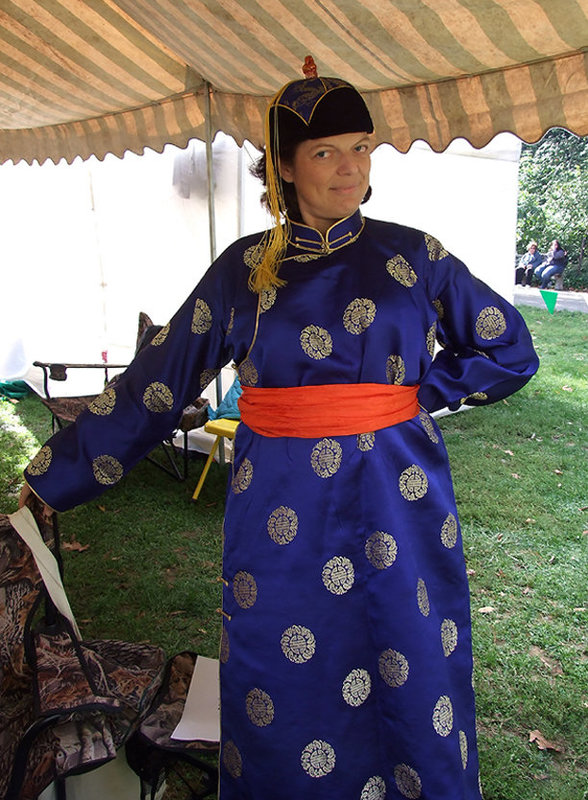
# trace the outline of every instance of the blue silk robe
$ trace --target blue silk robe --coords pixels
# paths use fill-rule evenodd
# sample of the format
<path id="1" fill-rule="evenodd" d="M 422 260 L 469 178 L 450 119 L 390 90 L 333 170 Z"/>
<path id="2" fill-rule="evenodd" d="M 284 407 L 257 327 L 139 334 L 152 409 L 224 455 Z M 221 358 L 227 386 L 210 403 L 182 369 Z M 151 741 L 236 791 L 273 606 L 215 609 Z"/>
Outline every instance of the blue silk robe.
<path id="1" fill-rule="evenodd" d="M 90 499 L 118 480 L 177 424 L 182 408 L 233 358 L 244 386 L 273 387 L 349 383 L 419 384 L 420 413 L 409 421 L 374 431 L 358 426 L 357 435 L 318 438 L 265 438 L 241 424 L 236 434 L 234 463 L 227 495 L 224 550 L 224 624 L 220 654 L 222 702 L 221 800 L 380 800 L 400 797 L 433 800 L 480 800 L 476 741 L 468 589 L 459 527 L 446 450 L 431 411 L 495 402 L 528 382 L 538 364 L 526 326 L 516 310 L 476 278 L 434 238 L 413 229 L 366 219 L 359 212 L 322 234 L 297 223 L 280 274 L 286 286 L 260 294 L 259 300 L 247 287 L 249 269 L 258 256 L 259 235 L 239 240 L 217 260 L 186 302 L 113 388 L 106 390 L 74 425 L 51 438 L 27 468 L 26 479 L 46 502 L 60 511 Z M 433 358 L 436 339 L 443 347 Z"/>

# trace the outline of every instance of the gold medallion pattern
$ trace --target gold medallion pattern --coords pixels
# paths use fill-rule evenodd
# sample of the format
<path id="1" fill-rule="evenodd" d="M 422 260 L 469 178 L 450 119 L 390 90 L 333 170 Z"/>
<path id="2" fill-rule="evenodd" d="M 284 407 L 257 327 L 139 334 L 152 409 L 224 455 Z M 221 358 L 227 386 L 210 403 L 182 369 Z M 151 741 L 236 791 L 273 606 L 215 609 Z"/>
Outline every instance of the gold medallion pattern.
<path id="1" fill-rule="evenodd" d="M 256 688 L 248 692 L 246 699 L 246 708 L 248 717 L 253 724 L 259 727 L 264 727 L 268 725 L 273 721 L 274 715 L 274 705 L 270 695 L 260 689 Z"/>
<path id="2" fill-rule="evenodd" d="M 462 766 L 464 770 L 467 768 L 468 756 L 468 746 L 467 737 L 464 731 L 460 730 L 459 733 L 460 755 L 461 753 Z"/>
<path id="3" fill-rule="evenodd" d="M 488 399 L 488 395 L 483 392 L 476 392 L 460 399 L 460 404 L 465 404 L 471 400 L 478 400 L 483 401 Z"/>
<path id="4" fill-rule="evenodd" d="M 229 658 L 230 652 L 230 642 L 229 638 L 228 633 L 225 626 L 223 626 L 221 635 L 221 639 L 219 656 L 221 663 L 227 663 Z"/>
<path id="5" fill-rule="evenodd" d="M 319 778 L 328 774 L 334 769 L 336 758 L 334 749 L 329 743 L 322 740 L 314 740 L 307 745 L 303 750 L 301 756 L 301 764 L 304 770 L 310 777 Z"/>
<path id="6" fill-rule="evenodd" d="M 453 727 L 453 709 L 451 701 L 448 696 L 441 696 L 435 706 L 432 717 L 434 730 L 441 736 L 445 737 L 449 735 Z"/>
<path id="7" fill-rule="evenodd" d="M 264 249 L 262 244 L 259 243 L 246 249 L 243 254 L 243 258 L 244 262 L 250 269 L 254 269 L 260 265 L 263 259 Z"/>
<path id="8" fill-rule="evenodd" d="M 36 454 L 28 465 L 26 471 L 33 476 L 39 476 L 43 474 L 48 470 L 52 460 L 52 451 L 50 446 L 44 445 Z"/>
<path id="9" fill-rule="evenodd" d="M 316 646 L 316 641 L 313 633 L 308 628 L 298 625 L 292 625 L 283 632 L 280 643 L 282 651 L 287 658 L 294 663 L 300 664 L 306 662 L 312 658 L 315 652 Z"/>
<path id="10" fill-rule="evenodd" d="M 367 782 L 363 788 L 360 796 L 360 800 L 384 800 L 386 793 L 386 788 L 384 780 L 381 776 L 372 776 Z"/>
<path id="11" fill-rule="evenodd" d="M 433 306 L 435 307 L 437 314 L 439 320 L 443 320 L 445 313 L 443 305 L 440 299 L 438 298 L 437 298 L 433 300 Z"/>
<path id="12" fill-rule="evenodd" d="M 386 264 L 386 268 L 390 275 L 402 285 L 408 288 L 412 287 L 417 281 L 417 276 L 409 263 L 400 253 L 393 258 L 388 260 Z"/>
<path id="13" fill-rule="evenodd" d="M 147 409 L 155 413 L 163 413 L 172 409 L 174 400 L 172 392 L 166 385 L 161 382 L 156 381 L 148 385 L 143 394 L 143 402 Z"/>
<path id="14" fill-rule="evenodd" d="M 310 253 L 305 253 L 294 256 L 292 260 L 299 263 L 305 263 L 319 259 L 322 257 L 322 254 Z"/>
<path id="15" fill-rule="evenodd" d="M 250 608 L 255 604 L 257 597 L 257 585 L 255 579 L 250 573 L 243 571 L 236 572 L 233 582 L 233 593 L 236 601 L 239 606 L 244 609 Z"/>
<path id="16" fill-rule="evenodd" d="M 438 239 L 426 233 L 424 237 L 427 248 L 429 261 L 437 261 L 449 255 L 448 251 L 442 246 Z"/>
<path id="17" fill-rule="evenodd" d="M 421 796 L 422 783 L 418 773 L 412 768 L 405 764 L 398 764 L 394 770 L 394 776 L 397 787 L 399 791 L 402 795 L 410 800 L 418 800 Z"/>
<path id="18" fill-rule="evenodd" d="M 349 558 L 339 556 L 335 556 L 325 563 L 322 572 L 322 577 L 323 583 L 326 589 L 333 594 L 338 595 L 344 594 L 352 588 L 355 578 L 355 574 L 353 564 Z"/>
<path id="19" fill-rule="evenodd" d="M 233 493 L 238 494 L 247 490 L 251 483 L 253 475 L 253 466 L 250 460 L 246 458 L 244 458 L 232 480 L 231 485 Z"/>
<path id="20" fill-rule="evenodd" d="M 419 420 L 426 432 L 429 437 L 433 443 L 439 443 L 439 437 L 436 432 L 430 416 L 427 412 L 421 410 L 418 415 Z"/>
<path id="21" fill-rule="evenodd" d="M 250 358 L 247 358 L 239 364 L 238 372 L 241 383 L 248 386 L 255 386 L 259 380 L 258 372 L 253 362 Z"/>
<path id="22" fill-rule="evenodd" d="M 340 467 L 342 458 L 342 449 L 339 443 L 335 439 L 324 438 L 313 447 L 311 454 L 311 464 L 313 469 L 318 476 L 322 478 L 327 478 L 331 477 L 337 472 Z"/>
<path id="23" fill-rule="evenodd" d="M 358 668 L 351 671 L 346 677 L 343 682 L 342 689 L 342 694 L 344 699 L 347 704 L 353 707 L 358 707 L 365 702 L 371 691 L 371 679 L 369 673 L 364 668 Z"/>
<path id="24" fill-rule="evenodd" d="M 436 337 L 436 329 L 438 323 L 434 322 L 429 329 L 427 333 L 426 340 L 426 344 L 427 350 L 430 356 L 433 357 L 435 349 Z"/>
<path id="25" fill-rule="evenodd" d="M 263 289 L 260 294 L 260 313 L 263 313 L 270 309 L 274 305 L 277 295 L 277 291 L 275 287 L 272 287 L 268 289 Z"/>
<path id="26" fill-rule="evenodd" d="M 441 638 L 444 655 L 447 657 L 453 653 L 456 648 L 458 639 L 458 631 L 456 623 L 450 619 L 444 619 L 441 625 Z"/>
<path id="27" fill-rule="evenodd" d="M 420 613 L 426 618 L 430 612 L 430 604 L 426 585 L 423 579 L 419 577 L 417 584 L 417 602 Z"/>
<path id="28" fill-rule="evenodd" d="M 441 533 L 441 540 L 444 546 L 448 548 L 453 548 L 457 541 L 457 535 L 458 529 L 456 517 L 451 513 L 449 513 L 446 518 L 442 526 Z"/>
<path id="29" fill-rule="evenodd" d="M 97 397 L 92 401 L 88 407 L 90 412 L 99 416 L 106 416 L 113 412 L 116 402 L 116 393 L 114 388 L 111 387 L 106 389 Z"/>
<path id="30" fill-rule="evenodd" d="M 369 451 L 374 448 L 375 440 L 375 432 L 369 432 L 365 433 L 361 433 L 357 435 L 357 446 L 360 451 L 365 452 Z"/>
<path id="31" fill-rule="evenodd" d="M 167 323 L 154 337 L 151 341 L 151 346 L 157 347 L 164 343 L 169 333 L 170 329 L 170 323 Z"/>
<path id="32" fill-rule="evenodd" d="M 208 305 L 203 299 L 196 298 L 191 325 L 191 331 L 195 334 L 201 335 L 209 331 L 212 326 L 212 316 L 210 308 Z"/>
<path id="33" fill-rule="evenodd" d="M 205 369 L 200 375 L 200 388 L 205 389 L 220 373 L 220 369 L 216 368 L 214 369 Z"/>
<path id="34" fill-rule="evenodd" d="M 360 335 L 371 325 L 375 318 L 376 312 L 376 307 L 374 302 L 367 298 L 355 298 L 346 308 L 343 315 L 343 323 L 346 330 L 353 335 Z"/>
<path id="35" fill-rule="evenodd" d="M 306 327 L 301 331 L 300 338 L 300 343 L 303 350 L 309 357 L 318 360 L 328 357 L 332 352 L 332 338 L 328 331 L 316 325 L 311 325 Z"/>
<path id="36" fill-rule="evenodd" d="M 427 493 L 428 487 L 428 479 L 424 471 L 417 465 L 413 464 L 402 472 L 399 479 L 399 488 L 402 495 L 406 500 L 413 501 L 420 499 Z"/>
<path id="37" fill-rule="evenodd" d="M 378 660 L 379 672 L 383 680 L 391 687 L 396 688 L 404 684 L 408 678 L 409 670 L 409 665 L 404 655 L 399 652 L 389 648 L 381 653 Z"/>
<path id="38" fill-rule="evenodd" d="M 233 741 L 230 740 L 223 744 L 222 753 L 222 760 L 224 765 L 231 777 L 236 778 L 240 777 L 242 773 L 242 758 L 238 749 Z"/>
<path id="39" fill-rule="evenodd" d="M 121 464 L 115 457 L 106 454 L 97 457 L 93 460 L 92 465 L 93 473 L 96 480 L 100 484 L 109 486 L 118 482 L 123 477 L 123 468 Z"/>
<path id="40" fill-rule="evenodd" d="M 485 340 L 490 340 L 498 338 L 506 329 L 506 321 L 501 311 L 496 306 L 486 306 L 480 313 L 477 318 L 475 328 L 478 335 Z"/>
<path id="41" fill-rule="evenodd" d="M 372 565 L 377 569 L 382 570 L 391 566 L 395 561 L 397 554 L 397 544 L 393 536 L 385 532 L 377 531 L 370 536 L 366 541 L 365 546 L 365 552 L 366 556 Z"/>
<path id="42" fill-rule="evenodd" d="M 293 509 L 283 506 L 278 506 L 270 515 L 268 519 L 267 526 L 268 534 L 273 541 L 280 545 L 285 545 L 291 542 L 296 536 L 298 529 L 298 517 L 296 513 Z"/>
<path id="43" fill-rule="evenodd" d="M 386 377 L 389 384 L 399 385 L 402 384 L 405 378 L 405 364 L 403 358 L 399 355 L 392 354 L 388 358 L 386 364 Z"/>

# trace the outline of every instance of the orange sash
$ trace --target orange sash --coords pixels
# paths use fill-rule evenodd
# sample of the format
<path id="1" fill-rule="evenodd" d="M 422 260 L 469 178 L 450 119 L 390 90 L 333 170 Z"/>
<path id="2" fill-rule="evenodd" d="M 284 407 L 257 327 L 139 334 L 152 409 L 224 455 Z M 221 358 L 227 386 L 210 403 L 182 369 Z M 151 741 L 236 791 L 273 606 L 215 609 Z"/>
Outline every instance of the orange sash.
<path id="1" fill-rule="evenodd" d="M 257 388 L 244 386 L 238 402 L 242 421 L 255 432 L 268 437 L 289 437 L 314 438 L 371 432 L 409 420 L 419 413 L 417 394 L 419 386 L 404 386 L 370 383 L 339 384 L 276 388 Z"/>

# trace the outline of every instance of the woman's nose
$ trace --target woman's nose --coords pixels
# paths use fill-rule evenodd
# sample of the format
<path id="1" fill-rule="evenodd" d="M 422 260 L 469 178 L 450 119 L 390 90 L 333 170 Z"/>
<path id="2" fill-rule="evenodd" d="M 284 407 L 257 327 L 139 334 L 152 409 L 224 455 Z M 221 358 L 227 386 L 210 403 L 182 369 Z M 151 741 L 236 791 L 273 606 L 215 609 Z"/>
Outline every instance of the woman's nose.
<path id="1" fill-rule="evenodd" d="M 338 166 L 338 172 L 341 174 L 352 174 L 358 170 L 358 165 L 353 157 L 354 156 L 343 154 L 340 158 Z"/>

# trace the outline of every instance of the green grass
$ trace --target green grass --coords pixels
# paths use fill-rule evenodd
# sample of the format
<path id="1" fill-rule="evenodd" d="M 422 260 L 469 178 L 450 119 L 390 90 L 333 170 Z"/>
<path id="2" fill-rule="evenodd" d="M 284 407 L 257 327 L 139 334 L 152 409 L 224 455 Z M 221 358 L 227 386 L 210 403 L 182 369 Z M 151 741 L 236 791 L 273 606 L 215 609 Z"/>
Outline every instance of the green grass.
<path id="1" fill-rule="evenodd" d="M 516 395 L 494 406 L 462 412 L 440 420 L 450 455 L 470 577 L 482 781 L 486 800 L 586 800 L 588 794 L 588 659 L 586 629 L 586 579 L 588 575 L 586 497 L 588 370 L 588 317 L 579 313 L 523 308 L 542 362 L 538 375 Z M 59 516 L 64 543 L 88 548 L 64 550 L 67 593 L 85 635 L 147 641 L 161 645 L 170 654 L 186 648 L 216 658 L 220 625 L 221 532 L 226 469 L 213 465 L 197 504 L 190 501 L 203 461 L 194 459 L 187 483 L 178 483 L 144 461 L 99 500 Z M 0 401 L 0 488 L 6 513 L 15 509 L 24 465 L 50 433 L 48 413 L 33 396 L 18 402 Z M 528 736 L 537 729 L 557 749 L 541 750 Z M 184 798 L 177 787 L 172 797 Z"/>

